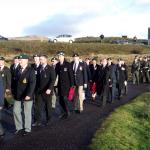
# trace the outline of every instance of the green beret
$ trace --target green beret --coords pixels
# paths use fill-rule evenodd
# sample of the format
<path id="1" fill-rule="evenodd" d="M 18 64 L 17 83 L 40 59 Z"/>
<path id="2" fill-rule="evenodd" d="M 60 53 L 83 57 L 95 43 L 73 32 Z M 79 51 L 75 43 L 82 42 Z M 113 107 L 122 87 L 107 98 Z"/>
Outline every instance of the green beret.
<path id="1" fill-rule="evenodd" d="M 29 56 L 25 54 L 21 54 L 19 57 L 19 59 L 29 59 Z"/>

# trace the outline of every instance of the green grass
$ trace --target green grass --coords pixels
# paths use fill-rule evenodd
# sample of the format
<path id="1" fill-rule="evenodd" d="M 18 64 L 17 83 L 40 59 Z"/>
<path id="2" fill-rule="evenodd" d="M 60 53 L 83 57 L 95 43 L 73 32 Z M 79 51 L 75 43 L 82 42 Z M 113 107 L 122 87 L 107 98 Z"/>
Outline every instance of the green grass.
<path id="1" fill-rule="evenodd" d="M 89 146 L 91 150 L 150 150 L 150 92 L 148 93 L 143 94 L 135 99 L 132 103 L 122 106 L 114 111 L 104 122 L 101 127 L 96 133 L 92 141 L 92 144 Z"/>
<path id="2" fill-rule="evenodd" d="M 72 55 L 73 51 L 78 52 L 82 55 L 97 54 L 150 54 L 150 46 L 138 45 L 120 45 L 104 43 L 98 43 L 100 42 L 92 43 L 75 43 L 71 44 L 67 43 L 52 43 L 36 41 L 1 41 L 0 44 L 0 52 L 6 54 L 12 54 L 17 53 L 19 52 L 15 51 L 16 48 L 20 48 L 22 51 L 22 52 L 30 54 L 37 53 L 51 54 L 52 55 L 56 54 L 56 52 L 60 50 L 64 50 L 65 51 L 67 55 Z"/>

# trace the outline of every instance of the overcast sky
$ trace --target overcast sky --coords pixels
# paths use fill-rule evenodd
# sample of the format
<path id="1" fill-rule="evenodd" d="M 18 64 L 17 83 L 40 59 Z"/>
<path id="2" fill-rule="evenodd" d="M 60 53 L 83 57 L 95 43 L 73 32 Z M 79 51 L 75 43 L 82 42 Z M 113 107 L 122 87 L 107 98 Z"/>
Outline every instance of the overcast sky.
<path id="1" fill-rule="evenodd" d="M 0 0 L 0 35 L 8 37 L 20 36 L 29 35 L 34 35 L 55 36 L 59 34 L 71 34 L 75 36 L 98 36 L 103 33 L 106 36 L 118 36 L 127 35 L 131 37 L 137 36 L 137 38 L 147 38 L 147 31 L 150 26 L 150 0 Z"/>

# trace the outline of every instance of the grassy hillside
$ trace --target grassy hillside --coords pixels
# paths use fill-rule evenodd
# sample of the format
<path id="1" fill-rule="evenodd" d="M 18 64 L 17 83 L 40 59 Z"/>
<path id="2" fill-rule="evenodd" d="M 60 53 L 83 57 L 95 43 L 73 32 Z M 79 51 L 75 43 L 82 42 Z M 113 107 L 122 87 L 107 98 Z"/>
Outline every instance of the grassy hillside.
<path id="1" fill-rule="evenodd" d="M 65 51 L 67 55 L 72 55 L 73 51 L 81 53 L 80 54 L 85 56 L 93 54 L 93 55 L 102 54 L 150 54 L 150 48 L 149 46 L 139 45 L 118 45 L 114 44 L 98 43 L 75 43 L 71 44 L 65 43 L 52 43 L 36 41 L 1 41 L 0 44 L 0 51 L 2 55 L 12 54 L 16 54 L 22 52 L 30 54 L 37 53 L 44 53 L 52 55 L 56 53 L 56 52 L 60 50 L 64 50 Z"/>
<path id="2" fill-rule="evenodd" d="M 92 141 L 92 145 L 91 143 L 90 148 L 92 150 L 150 150 L 150 93 L 146 93 L 138 97 L 131 103 L 123 106 L 118 109 L 115 110 L 105 121 L 102 125 L 101 127 L 96 133 Z"/>

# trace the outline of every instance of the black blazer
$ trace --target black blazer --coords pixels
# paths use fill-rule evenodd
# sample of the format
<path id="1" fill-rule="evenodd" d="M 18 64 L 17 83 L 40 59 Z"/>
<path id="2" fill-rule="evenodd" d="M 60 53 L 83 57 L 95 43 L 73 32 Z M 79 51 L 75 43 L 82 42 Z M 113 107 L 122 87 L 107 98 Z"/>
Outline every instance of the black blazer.
<path id="1" fill-rule="evenodd" d="M 16 88 L 18 79 L 17 78 L 18 76 L 17 75 L 19 71 L 21 68 L 21 67 L 19 64 L 15 69 L 15 65 L 13 63 L 10 67 L 11 77 L 11 89 L 13 96 L 16 91 L 14 91 Z"/>
<path id="2" fill-rule="evenodd" d="M 89 67 L 90 69 L 91 75 L 91 79 L 94 83 L 96 81 L 94 81 L 97 70 L 97 68 L 98 70 L 100 66 L 97 64 L 96 64 L 95 69 L 93 64 L 92 64 L 91 63 Z"/>
<path id="3" fill-rule="evenodd" d="M 104 66 L 100 66 L 97 70 L 96 73 L 94 81 L 95 79 L 97 87 L 97 89 L 96 87 L 97 91 L 97 94 L 100 95 L 101 95 L 102 92 L 107 90 L 108 86 L 109 88 L 109 83 L 110 71 L 108 67 L 109 66 L 102 67 Z"/>
<path id="4" fill-rule="evenodd" d="M 40 79 L 40 73 L 41 65 L 38 66 L 38 68 L 34 62 L 32 65 L 31 63 L 31 66 L 34 70 L 36 78 L 36 82 L 35 93 L 37 91 L 38 87 L 38 82 Z"/>
<path id="5" fill-rule="evenodd" d="M 26 96 L 32 97 L 31 98 L 32 101 L 33 96 L 36 83 L 36 78 L 33 68 L 32 68 L 29 66 L 28 65 L 22 73 L 19 70 L 18 74 L 18 78 L 16 90 L 17 91 L 14 95 L 14 98 L 19 101 L 24 100 Z"/>
<path id="6" fill-rule="evenodd" d="M 56 74 L 58 77 L 58 86 L 57 84 L 58 88 L 58 95 L 61 96 L 67 96 L 69 91 L 70 87 L 74 86 L 73 70 L 71 64 L 69 62 L 65 61 L 64 62 L 61 66 L 60 63 L 60 62 L 56 64 L 55 71 L 56 69 Z"/>
<path id="7" fill-rule="evenodd" d="M 4 67 L 2 71 L 0 71 L 0 73 L 2 77 L 3 83 L 4 91 L 4 93 L 6 89 L 12 90 L 11 89 L 11 73 L 9 68 L 5 66 Z"/>
<path id="8" fill-rule="evenodd" d="M 121 65 L 120 67 L 117 63 L 116 70 L 116 74 L 117 84 L 118 84 L 122 87 L 124 85 L 124 81 L 127 81 L 128 79 L 128 75 L 127 66 L 125 65 Z"/>
<path id="9" fill-rule="evenodd" d="M 36 90 L 37 88 L 38 93 L 42 94 L 46 92 L 47 89 L 50 89 L 52 91 L 53 89 L 56 77 L 54 68 L 52 66 L 48 65 L 47 64 L 43 71 L 42 66 L 40 70 L 38 70 L 37 75 L 37 79 Z"/>
<path id="10" fill-rule="evenodd" d="M 4 105 L 4 96 L 3 87 L 3 83 L 1 75 L 0 76 L 0 107 L 3 107 Z"/>
<path id="11" fill-rule="evenodd" d="M 80 61 L 77 69 L 75 73 L 74 71 L 74 84 L 77 86 L 83 86 L 83 85 L 88 83 L 88 80 L 86 67 L 84 63 L 81 62 Z M 72 62 L 72 69 L 74 65 L 74 62 Z"/>

